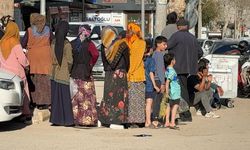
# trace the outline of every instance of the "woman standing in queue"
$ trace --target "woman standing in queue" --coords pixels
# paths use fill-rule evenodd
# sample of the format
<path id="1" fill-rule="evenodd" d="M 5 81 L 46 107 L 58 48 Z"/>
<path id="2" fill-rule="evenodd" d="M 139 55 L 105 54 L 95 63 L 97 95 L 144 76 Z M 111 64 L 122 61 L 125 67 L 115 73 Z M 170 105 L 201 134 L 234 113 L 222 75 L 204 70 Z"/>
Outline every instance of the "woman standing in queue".
<path id="1" fill-rule="evenodd" d="M 129 95 L 129 104 L 128 111 L 129 113 L 128 120 L 131 125 L 130 127 L 136 127 L 141 124 L 145 123 L 145 86 L 144 81 L 146 80 L 145 77 L 144 60 L 143 62 L 144 53 L 146 49 L 146 42 L 142 39 L 141 34 L 141 30 L 139 26 L 137 24 L 133 23 L 129 23 L 127 28 L 128 32 L 127 36 L 127 40 L 130 51 L 130 67 L 128 73 Z"/>
<path id="2" fill-rule="evenodd" d="M 46 17 L 37 13 L 32 13 L 30 17 L 30 19 L 31 27 L 28 28 L 22 40 L 22 46 L 27 49 L 27 57 L 29 61 L 30 65 L 30 72 L 32 83 L 31 93 L 32 103 L 34 103 L 38 109 L 46 109 L 50 107 L 51 101 L 51 91 L 50 79 L 49 74 L 51 70 L 51 43 L 53 36 L 53 34 L 48 26 L 45 25 L 46 21 Z"/>
<path id="3" fill-rule="evenodd" d="M 23 69 L 29 66 L 29 64 L 28 60 L 26 57 L 22 49 L 22 47 L 19 41 L 19 30 L 17 24 L 13 22 L 9 22 L 6 28 L 5 33 L 0 42 L 0 69 L 6 70 L 15 74 L 21 78 L 24 82 L 24 95 L 23 106 L 23 110 L 22 114 L 23 116 L 22 120 L 26 123 L 30 123 L 31 119 L 31 112 L 29 108 L 30 98 L 29 94 L 28 83 L 25 74 L 25 70 Z"/>
<path id="4" fill-rule="evenodd" d="M 50 121 L 53 125 L 70 126 L 74 125 L 73 113 L 72 109 L 72 105 L 71 101 L 69 84 L 70 72 L 73 61 L 72 54 L 72 48 L 70 42 L 67 40 L 66 36 L 68 32 L 69 28 L 69 26 L 68 22 L 64 21 L 60 21 L 57 26 L 55 33 L 55 40 L 53 40 L 52 45 L 52 61 L 51 84 L 51 112 Z"/>
<path id="5" fill-rule="evenodd" d="M 102 46 L 101 54 L 104 67 L 105 74 L 104 85 L 104 94 L 103 99 L 101 103 L 99 114 L 99 119 L 103 125 L 110 126 L 111 129 L 113 124 L 119 126 L 123 125 L 127 123 L 128 111 L 128 93 L 127 74 L 129 67 L 129 50 L 125 39 L 119 38 L 117 31 L 114 27 L 108 26 L 103 29 L 101 34 Z"/>
<path id="6" fill-rule="evenodd" d="M 97 126 L 97 121 L 96 98 L 96 94 L 95 89 L 94 80 L 92 76 L 92 69 L 97 61 L 99 54 L 98 50 L 94 44 L 89 38 L 91 31 L 90 25 L 84 25 L 80 26 L 78 36 L 72 43 L 73 49 L 73 65 L 71 73 L 71 78 L 73 78 L 72 84 L 75 89 L 71 89 L 72 93 L 72 102 L 74 119 L 75 125 L 84 126 Z"/>

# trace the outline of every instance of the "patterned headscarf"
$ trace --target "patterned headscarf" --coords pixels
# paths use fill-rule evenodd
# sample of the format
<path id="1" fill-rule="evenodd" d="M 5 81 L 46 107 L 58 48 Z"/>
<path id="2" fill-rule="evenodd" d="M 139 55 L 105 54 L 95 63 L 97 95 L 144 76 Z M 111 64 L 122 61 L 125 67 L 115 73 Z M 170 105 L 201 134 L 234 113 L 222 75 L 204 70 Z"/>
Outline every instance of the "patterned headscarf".
<path id="1" fill-rule="evenodd" d="M 41 33 L 43 30 L 45 26 L 46 20 L 45 21 L 45 16 L 42 15 L 38 13 L 32 13 L 30 17 L 30 21 L 31 25 L 36 27 L 37 32 Z"/>
<path id="2" fill-rule="evenodd" d="M 83 25 L 79 27 L 78 35 L 83 34 L 86 36 L 84 37 L 89 37 L 91 33 L 91 27 L 88 25 Z"/>
<path id="3" fill-rule="evenodd" d="M 19 39 L 20 38 L 19 33 L 19 29 L 16 23 L 12 22 L 9 22 L 7 25 L 4 36 L 2 38 L 0 42 L 0 46 L 1 52 L 5 60 L 6 59 L 7 59 L 11 52 L 12 48 L 18 44 L 20 44 Z"/>
<path id="4" fill-rule="evenodd" d="M 141 30 L 140 26 L 134 23 L 129 23 L 127 27 L 128 34 L 129 33 L 133 32 L 132 33 L 132 36 L 128 37 L 127 39 L 129 47 L 131 47 L 132 44 L 135 40 L 140 39 L 141 39 Z"/>
<path id="5" fill-rule="evenodd" d="M 127 46 L 126 41 L 123 39 L 119 39 L 118 36 L 117 31 L 114 27 L 110 26 L 107 26 L 102 29 L 101 36 L 102 45 L 104 46 L 104 50 L 107 61 L 111 64 L 115 58 L 119 55 L 119 58 L 121 53 L 120 51 L 124 50 Z"/>

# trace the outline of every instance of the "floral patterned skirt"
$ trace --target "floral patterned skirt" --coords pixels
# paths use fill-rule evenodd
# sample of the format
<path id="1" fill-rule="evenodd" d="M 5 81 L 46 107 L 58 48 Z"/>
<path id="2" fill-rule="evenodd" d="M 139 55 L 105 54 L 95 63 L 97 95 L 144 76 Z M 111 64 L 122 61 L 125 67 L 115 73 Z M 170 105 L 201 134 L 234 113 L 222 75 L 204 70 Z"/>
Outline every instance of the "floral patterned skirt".
<path id="1" fill-rule="evenodd" d="M 94 82 L 93 78 L 91 81 L 85 81 L 78 79 L 73 79 L 73 85 L 74 83 L 76 87 L 77 85 L 77 90 L 74 94 L 72 98 L 72 105 L 73 109 L 74 121 L 76 125 L 97 125 L 97 119 L 96 100 L 96 95 Z"/>
<path id="2" fill-rule="evenodd" d="M 127 111 L 128 101 L 128 92 L 127 75 L 126 71 L 122 70 L 117 70 L 115 71 L 109 71 L 105 72 L 104 91 L 104 97 L 101 103 L 100 109 L 99 112 L 99 120 L 104 124 L 122 124 L 127 123 L 128 109 Z"/>

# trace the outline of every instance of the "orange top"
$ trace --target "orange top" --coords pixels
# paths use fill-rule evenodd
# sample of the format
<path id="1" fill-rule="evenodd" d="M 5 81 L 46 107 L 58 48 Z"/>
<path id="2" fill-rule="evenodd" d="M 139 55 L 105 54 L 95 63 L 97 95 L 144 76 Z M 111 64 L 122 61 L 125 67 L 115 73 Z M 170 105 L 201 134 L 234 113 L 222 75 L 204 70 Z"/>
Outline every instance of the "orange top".
<path id="1" fill-rule="evenodd" d="M 145 40 L 141 39 L 141 32 L 140 28 L 137 24 L 133 23 L 129 23 L 128 26 L 128 32 L 132 32 L 132 34 L 131 36 L 127 38 L 128 45 L 130 49 L 130 67 L 128 73 L 128 81 L 133 82 L 140 82 L 145 81 L 145 72 L 143 58 L 146 46 Z"/>
<path id="2" fill-rule="evenodd" d="M 32 30 L 30 27 L 28 30 L 28 42 L 27 44 L 28 54 L 27 56 L 30 63 L 30 73 L 33 74 L 44 74 L 48 75 L 49 74 L 51 70 L 52 58 L 51 54 L 50 37 L 50 33 L 41 36 L 35 35 L 33 35 Z"/>

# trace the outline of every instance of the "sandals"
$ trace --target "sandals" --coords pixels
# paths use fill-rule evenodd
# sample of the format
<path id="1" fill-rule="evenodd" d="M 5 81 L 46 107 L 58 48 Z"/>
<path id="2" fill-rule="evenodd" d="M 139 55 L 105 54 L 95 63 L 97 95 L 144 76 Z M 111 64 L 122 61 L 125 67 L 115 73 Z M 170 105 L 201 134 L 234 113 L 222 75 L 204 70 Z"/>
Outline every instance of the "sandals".
<path id="1" fill-rule="evenodd" d="M 152 124 L 149 125 L 144 127 L 146 128 L 153 129 L 158 129 L 159 127 Z"/>
<path id="2" fill-rule="evenodd" d="M 180 128 L 179 127 L 175 125 L 176 126 L 169 126 L 170 129 L 176 130 L 180 130 Z"/>

